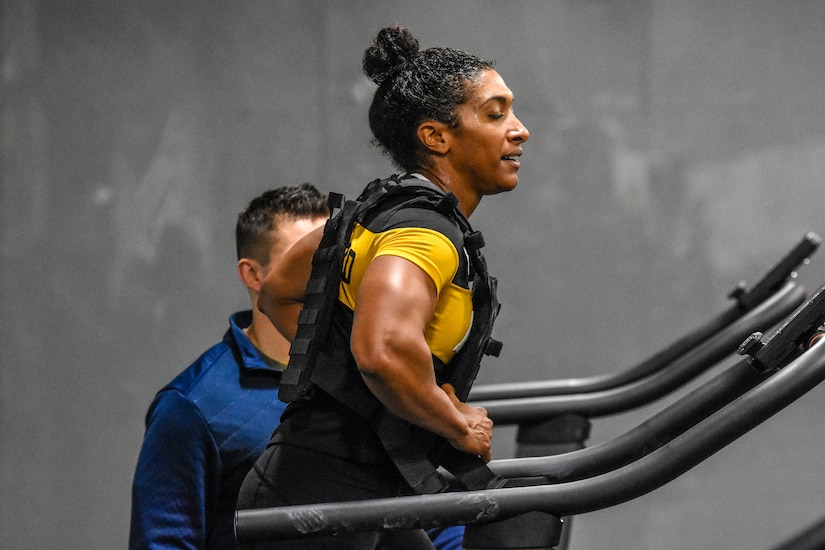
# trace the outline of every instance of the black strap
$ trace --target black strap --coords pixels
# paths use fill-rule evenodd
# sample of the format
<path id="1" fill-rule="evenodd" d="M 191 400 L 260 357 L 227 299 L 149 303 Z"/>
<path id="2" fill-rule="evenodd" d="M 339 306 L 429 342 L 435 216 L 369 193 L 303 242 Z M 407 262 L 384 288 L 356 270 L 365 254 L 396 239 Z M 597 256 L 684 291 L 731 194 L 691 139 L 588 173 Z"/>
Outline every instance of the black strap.
<path id="1" fill-rule="evenodd" d="M 442 438 L 433 433 L 406 422 L 383 407 L 373 418 L 372 426 L 399 471 L 413 490 L 420 494 L 443 492 L 450 488 L 449 482 L 438 472 L 438 464 L 442 466 L 453 475 L 460 484 L 462 489 L 478 490 L 503 487 L 505 480 L 492 472 L 481 457 L 455 449 Z"/>
<path id="2" fill-rule="evenodd" d="M 328 202 L 331 210 L 334 214 L 326 223 L 321 242 L 313 255 L 311 275 L 306 288 L 303 307 L 299 315 L 296 335 L 290 347 L 290 358 L 287 367 L 282 375 L 279 390 L 279 399 L 285 402 L 311 398 L 313 386 L 311 382 L 312 368 L 316 361 L 320 346 L 311 344 L 326 341 L 331 321 L 333 307 L 337 301 L 337 290 L 339 286 L 344 243 L 341 235 L 345 231 L 338 231 L 354 216 L 356 204 L 351 201 L 345 201 L 342 195 L 330 192 Z"/>

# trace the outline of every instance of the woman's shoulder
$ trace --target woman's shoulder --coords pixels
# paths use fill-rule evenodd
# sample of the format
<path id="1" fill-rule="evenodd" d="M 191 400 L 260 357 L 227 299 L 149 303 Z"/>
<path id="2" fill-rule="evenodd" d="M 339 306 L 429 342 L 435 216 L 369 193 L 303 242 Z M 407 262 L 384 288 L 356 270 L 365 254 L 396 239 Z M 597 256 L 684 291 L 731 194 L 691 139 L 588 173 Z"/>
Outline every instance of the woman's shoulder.
<path id="1" fill-rule="evenodd" d="M 387 218 L 385 223 L 388 229 L 395 229 L 409 227 L 414 227 L 433 230 L 443 234 L 448 237 L 454 237 L 460 241 L 463 237 L 463 232 L 455 220 L 449 216 L 432 208 L 420 206 L 410 206 L 393 211 Z"/>
<path id="2" fill-rule="evenodd" d="M 440 200 L 444 197 L 443 193 L 427 181 L 414 178 L 405 178 L 398 191 L 377 205 L 373 211 L 365 217 L 362 224 L 377 233 L 390 230 L 403 229 L 421 229 L 439 232 L 459 246 L 463 241 L 463 230 L 449 211 L 439 207 Z"/>

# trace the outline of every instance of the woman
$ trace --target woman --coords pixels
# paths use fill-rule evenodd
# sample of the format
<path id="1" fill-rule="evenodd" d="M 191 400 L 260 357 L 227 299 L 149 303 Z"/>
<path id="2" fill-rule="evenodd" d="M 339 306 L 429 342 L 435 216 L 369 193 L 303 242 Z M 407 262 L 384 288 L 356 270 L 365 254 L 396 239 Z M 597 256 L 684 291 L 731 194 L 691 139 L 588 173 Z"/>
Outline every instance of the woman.
<path id="1" fill-rule="evenodd" d="M 419 49 L 417 40 L 406 28 L 394 26 L 382 29 L 365 53 L 362 65 L 366 75 L 379 85 L 368 114 L 375 140 L 406 175 L 402 179 L 458 198 L 458 213 L 451 218 L 431 209 L 409 208 L 372 215 L 355 226 L 349 243 L 347 271 L 341 282 L 328 347 L 338 347 L 342 372 L 348 367 L 357 374 L 358 382 L 378 405 L 411 424 L 445 439 L 454 448 L 489 462 L 492 424 L 485 410 L 460 403 L 450 385 L 439 385 L 435 369 L 449 365 L 470 329 L 473 311 L 462 229 L 454 218 L 470 216 L 483 197 L 516 188 L 523 144 L 530 134 L 513 113 L 513 94 L 490 62 L 463 51 L 444 48 Z M 393 462 L 370 420 L 318 387 L 310 399 L 291 402 L 268 447 L 246 479 L 237 506 L 241 509 L 384 497 L 411 493 L 411 488 Z M 265 281 L 258 304 L 283 334 L 293 340 L 311 267 L 309 262 L 322 236 L 317 230 L 298 243 Z M 433 548 L 424 531 L 389 531 L 378 533 L 354 533 L 324 539 L 278 542 L 277 548 Z"/>

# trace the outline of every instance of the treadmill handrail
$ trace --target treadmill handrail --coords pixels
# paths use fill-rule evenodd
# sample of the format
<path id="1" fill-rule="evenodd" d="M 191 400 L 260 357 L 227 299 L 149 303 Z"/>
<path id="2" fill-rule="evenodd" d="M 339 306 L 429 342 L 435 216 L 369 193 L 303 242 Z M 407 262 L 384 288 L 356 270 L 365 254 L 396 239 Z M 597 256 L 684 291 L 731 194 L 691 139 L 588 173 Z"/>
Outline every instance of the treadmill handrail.
<path id="1" fill-rule="evenodd" d="M 243 543 L 360 531 L 426 528 L 454 525 L 490 523 L 533 511 L 541 511 L 560 517 L 587 513 L 618 505 L 649 493 L 683 474 L 783 409 L 825 380 L 825 338 L 799 356 L 779 372 L 653 453 L 624 467 L 599 476 L 568 483 L 437 494 L 237 511 L 235 517 L 236 538 Z"/>
<path id="2" fill-rule="evenodd" d="M 630 463 L 654 451 L 753 387 L 784 366 L 803 350 L 825 320 L 825 287 L 822 287 L 790 315 L 765 340 L 759 332 L 749 338 L 750 345 L 740 347 L 740 354 L 749 356 L 693 390 L 641 424 L 613 439 L 591 447 L 562 454 L 515 460 L 509 459 L 493 461 L 490 465 L 497 475 L 509 479 L 542 476 L 545 480 L 557 483 L 582 479 L 610 471 Z"/>
<path id="3" fill-rule="evenodd" d="M 589 447 L 554 455 L 495 460 L 489 463 L 490 468 L 500 477 L 511 478 L 542 477 L 553 483 L 573 481 L 602 474 L 626 465 L 656 450 L 770 376 L 774 372 L 759 372 L 751 366 L 745 358 L 690 392 L 643 422 L 614 438 Z"/>
<path id="4" fill-rule="evenodd" d="M 627 384 L 645 377 L 663 368 L 732 323 L 780 290 L 789 279 L 794 278 L 796 269 L 807 262 L 820 245 L 822 239 L 816 234 L 810 231 L 800 242 L 775 264 L 749 289 L 745 282 L 741 282 L 729 293 L 728 298 L 735 300 L 734 304 L 700 326 L 692 330 L 635 366 L 621 371 L 585 377 L 549 380 L 475 385 L 470 392 L 471 401 L 561 395 L 599 391 Z"/>
<path id="5" fill-rule="evenodd" d="M 825 517 L 823 517 L 790 538 L 774 546 L 771 550 L 822 550 L 825 546 Z"/>
<path id="6" fill-rule="evenodd" d="M 650 403 L 663 397 L 704 372 L 736 351 L 743 341 L 757 331 L 767 329 L 784 318 L 805 300 L 807 293 L 804 287 L 791 280 L 777 293 L 735 322 L 665 368 L 640 380 L 612 389 L 579 394 L 480 401 L 470 400 L 471 405 L 486 408 L 489 416 L 497 426 L 540 421 L 559 414 L 574 413 L 592 418 L 613 415 Z"/>

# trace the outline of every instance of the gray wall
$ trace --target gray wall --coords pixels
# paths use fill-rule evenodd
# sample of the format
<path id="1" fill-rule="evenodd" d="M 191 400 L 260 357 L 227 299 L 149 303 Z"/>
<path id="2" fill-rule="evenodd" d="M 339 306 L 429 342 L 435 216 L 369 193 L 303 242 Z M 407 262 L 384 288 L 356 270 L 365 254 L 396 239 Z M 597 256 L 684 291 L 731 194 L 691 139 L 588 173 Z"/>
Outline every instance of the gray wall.
<path id="1" fill-rule="evenodd" d="M 234 216 L 251 197 L 268 187 L 307 180 L 352 195 L 368 180 L 390 172 L 390 166 L 370 144 L 365 115 L 372 87 L 359 72 L 361 54 L 378 28 L 393 21 L 407 24 L 426 46 L 447 44 L 491 57 L 517 96 L 516 111 L 532 132 L 517 191 L 485 200 L 473 219 L 488 239 L 488 262 L 501 281 L 502 312 L 496 335 L 506 343 L 501 359 L 486 361 L 480 382 L 584 376 L 629 367 L 728 305 L 726 294 L 740 279 L 754 280 L 808 231 L 823 231 L 821 200 L 825 199 L 825 3 L 814 0 L 713 0 L 347 1 L 146 2 L 5 0 L 2 8 L 2 149 L 0 217 L 3 328 L 0 332 L 0 530 L 4 548 L 120 548 L 127 542 L 130 481 L 143 430 L 143 415 L 154 392 L 223 334 L 229 313 L 248 304 L 234 271 Z M 575 549 L 767 548 L 820 516 L 825 490 L 822 389 L 817 390 L 668 486 L 627 504 L 579 517 L 574 534 Z M 658 405 L 594 422 L 593 443 L 614 437 L 662 407 Z M 799 274 L 811 290 L 825 281 L 820 257 Z M 512 431 L 502 429 L 496 443 L 500 458 L 512 451 Z"/>

